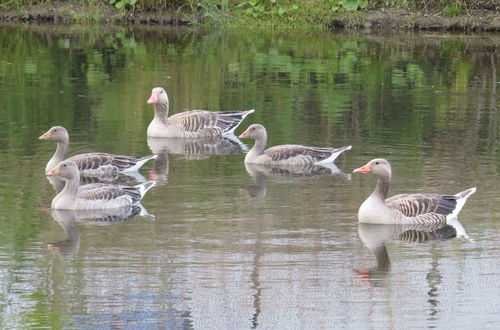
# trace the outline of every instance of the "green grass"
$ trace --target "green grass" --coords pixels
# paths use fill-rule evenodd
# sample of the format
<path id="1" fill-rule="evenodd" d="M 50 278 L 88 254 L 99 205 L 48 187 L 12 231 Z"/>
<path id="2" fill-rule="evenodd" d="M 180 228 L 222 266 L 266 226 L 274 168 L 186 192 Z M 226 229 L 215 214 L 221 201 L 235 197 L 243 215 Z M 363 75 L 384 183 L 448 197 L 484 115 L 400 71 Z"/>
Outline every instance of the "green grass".
<path id="1" fill-rule="evenodd" d="M 104 6 L 113 6 L 117 8 L 123 17 L 130 13 L 153 12 L 160 13 L 167 10 L 178 14 L 193 25 L 206 25 L 223 26 L 227 25 L 238 26 L 256 26 L 269 28 L 280 27 L 294 28 L 305 27 L 312 27 L 327 28 L 334 18 L 342 18 L 347 21 L 352 21 L 354 26 L 359 16 L 367 10 L 374 9 L 386 10 L 391 8 L 416 11 L 429 11 L 440 12 L 445 16 L 456 16 L 465 14 L 469 9 L 481 8 L 492 9 L 500 7 L 497 0 L 350 0 L 138 0 L 71 0 L 63 2 L 56 0 L 0 0 L 0 9 L 9 9 L 26 10 L 31 4 L 50 4 L 56 8 L 61 3 L 79 5 L 82 9 L 78 12 L 69 15 L 78 23 L 96 23 L 102 20 Z"/>
<path id="2" fill-rule="evenodd" d="M 447 6 L 443 8 L 442 13 L 445 16 L 451 17 L 456 16 L 460 16 L 466 14 L 466 10 L 463 8 L 453 5 L 449 6 Z"/>

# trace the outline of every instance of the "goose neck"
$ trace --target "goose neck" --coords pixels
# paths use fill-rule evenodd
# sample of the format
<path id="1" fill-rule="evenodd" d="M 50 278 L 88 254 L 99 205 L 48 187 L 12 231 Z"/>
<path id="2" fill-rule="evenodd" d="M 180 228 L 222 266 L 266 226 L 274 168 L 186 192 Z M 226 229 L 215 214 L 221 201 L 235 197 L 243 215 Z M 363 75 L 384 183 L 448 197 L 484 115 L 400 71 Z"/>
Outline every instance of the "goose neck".
<path id="1" fill-rule="evenodd" d="M 62 197 L 71 199 L 72 200 L 76 199 L 76 197 L 80 181 L 80 175 L 78 174 L 71 178 L 72 179 L 67 179 L 65 183 L 65 185 L 62 191 L 58 194 L 58 198 Z"/>
<path id="2" fill-rule="evenodd" d="M 255 143 L 251 150 L 248 153 L 246 157 L 246 162 L 252 162 L 254 159 L 263 154 L 267 144 L 267 136 L 259 136 L 255 141 Z"/>
<path id="3" fill-rule="evenodd" d="M 168 101 L 164 103 L 157 103 L 154 105 L 155 113 L 155 119 L 165 124 L 167 120 L 169 111 L 169 103 Z"/>
<path id="4" fill-rule="evenodd" d="M 69 145 L 69 141 L 65 140 L 64 141 L 60 141 L 57 143 L 57 147 L 55 152 L 54 154 L 47 164 L 46 168 L 46 172 L 47 172 L 54 168 L 57 164 L 65 159 L 68 149 Z"/>
<path id="5" fill-rule="evenodd" d="M 61 160 L 61 161 L 65 159 L 68 149 L 69 145 L 69 141 L 65 140 L 57 143 L 57 147 L 54 156 Z"/>
<path id="6" fill-rule="evenodd" d="M 388 176 L 380 176 L 378 179 L 377 185 L 372 195 L 374 197 L 383 202 L 384 202 L 387 197 L 389 189 L 390 183 L 390 179 L 392 179 Z"/>

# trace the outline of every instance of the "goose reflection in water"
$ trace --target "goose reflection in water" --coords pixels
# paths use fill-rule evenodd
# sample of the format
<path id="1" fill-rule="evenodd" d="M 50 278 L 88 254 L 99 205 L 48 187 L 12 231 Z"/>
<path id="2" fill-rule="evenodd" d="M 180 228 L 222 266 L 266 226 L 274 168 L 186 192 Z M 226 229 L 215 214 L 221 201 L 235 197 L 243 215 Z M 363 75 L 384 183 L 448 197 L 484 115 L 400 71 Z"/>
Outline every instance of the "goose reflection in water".
<path id="1" fill-rule="evenodd" d="M 398 225 L 376 224 L 358 223 L 358 235 L 363 243 L 375 256 L 377 265 L 369 269 L 353 269 L 361 281 L 369 281 L 372 285 L 381 286 L 386 284 L 384 281 L 390 273 L 391 265 L 385 242 L 392 241 L 397 241 L 405 243 L 420 243 L 438 240 L 445 240 L 457 237 L 466 240 L 470 240 L 470 238 L 457 218 L 453 218 L 446 224 L 434 225 L 430 224 L 410 225 Z"/>
<path id="2" fill-rule="evenodd" d="M 168 154 L 182 155 L 186 159 L 197 160 L 206 158 L 211 155 L 224 155 L 239 154 L 248 151 L 248 147 L 233 135 L 223 137 L 216 137 L 208 139 L 198 139 L 168 138 L 148 137 L 147 142 L 151 151 L 158 156 L 154 163 L 153 169 L 150 174 L 150 179 L 157 181 L 168 181 L 169 161 Z"/>
<path id="3" fill-rule="evenodd" d="M 282 181 L 297 180 L 295 179 L 324 175 L 332 175 L 350 181 L 351 175 L 345 173 L 341 170 L 333 163 L 318 165 L 309 164 L 303 165 L 291 165 L 285 166 L 245 163 L 246 172 L 254 179 L 254 184 L 247 187 L 240 188 L 240 195 L 253 198 L 262 198 L 266 196 L 267 190 L 267 177 L 270 176 L 278 179 Z"/>
<path id="4" fill-rule="evenodd" d="M 105 225 L 130 220 L 137 216 L 151 217 L 140 203 L 135 205 L 116 209 L 114 209 L 79 211 L 71 210 L 51 209 L 51 214 L 53 218 L 63 229 L 66 235 L 66 239 L 58 242 L 51 243 L 47 243 L 47 247 L 52 253 L 63 255 L 73 255 L 78 253 L 80 245 L 80 231 L 77 223 L 85 223 L 95 225 Z"/>

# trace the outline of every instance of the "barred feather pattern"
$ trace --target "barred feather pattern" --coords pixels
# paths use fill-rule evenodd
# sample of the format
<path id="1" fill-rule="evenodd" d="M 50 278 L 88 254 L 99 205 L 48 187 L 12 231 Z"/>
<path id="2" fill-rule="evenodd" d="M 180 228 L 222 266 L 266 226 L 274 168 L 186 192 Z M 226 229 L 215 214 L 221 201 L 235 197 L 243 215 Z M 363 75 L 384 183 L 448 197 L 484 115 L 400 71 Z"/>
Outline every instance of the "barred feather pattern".
<path id="1" fill-rule="evenodd" d="M 290 162 L 290 161 L 295 165 L 305 165 L 313 163 L 328 158 L 335 150 L 335 148 L 331 148 L 311 147 L 299 145 L 281 145 L 279 146 L 272 147 L 264 151 L 264 154 L 269 157 L 269 163 Z"/>
<path id="2" fill-rule="evenodd" d="M 456 206 L 456 197 L 454 196 L 433 194 L 399 194 L 385 200 L 386 206 L 400 211 L 404 216 L 411 217 L 421 214 L 428 213 L 433 213 L 445 216 L 452 213 Z"/>
<path id="3" fill-rule="evenodd" d="M 435 240 L 444 240 L 456 237 L 457 233 L 456 229 L 452 226 L 448 225 L 443 225 L 436 229 L 431 231 L 426 231 L 414 229 L 412 230 L 407 230 L 401 233 L 398 237 L 398 239 L 404 242 L 411 243 L 421 243 L 430 241 Z"/>
<path id="4" fill-rule="evenodd" d="M 402 215 L 400 219 L 400 223 L 405 224 L 417 224 L 440 225 L 444 225 L 446 222 L 446 216 L 441 214 L 431 212 L 429 213 L 420 214 L 413 216 L 406 216 Z"/>
<path id="5" fill-rule="evenodd" d="M 186 138 L 209 139 L 231 133 L 234 131 L 246 116 L 255 111 L 254 109 L 243 111 L 236 110 L 234 111 L 219 111 L 197 110 L 191 110 L 178 113 L 168 117 L 169 109 L 168 97 L 166 99 L 166 93 L 162 88 L 161 90 L 165 93 L 165 97 L 154 104 L 155 112 L 155 116 L 150 124 L 148 128 L 148 136 L 155 137 L 179 137 Z"/>
<path id="6" fill-rule="evenodd" d="M 151 182 L 146 182 L 146 183 L 132 187 L 98 183 L 79 186 L 74 194 L 74 203 L 71 205 L 65 205 L 61 208 L 66 208 L 78 210 L 87 210 L 110 209 L 125 207 L 138 204 L 147 190 L 151 188 L 154 184 Z"/>
<path id="7" fill-rule="evenodd" d="M 374 191 L 361 205 L 358 212 L 358 218 L 360 222 L 371 223 L 402 224 L 430 224 L 443 225 L 457 216 L 467 200 L 467 198 L 475 192 L 477 188 L 471 188 L 454 195 L 430 194 L 401 194 L 386 199 L 390 184 L 392 173 L 390 164 L 386 159 L 379 158 L 372 160 L 365 165 L 353 171 L 355 173 L 374 173 L 378 178 L 377 186 Z"/>
<path id="8" fill-rule="evenodd" d="M 142 157 L 138 157 L 100 153 L 88 153 L 77 155 L 67 159 L 72 161 L 77 165 L 81 175 L 114 175 L 121 172 L 138 169 L 142 164 L 151 159 L 156 158 L 156 155 Z"/>
<path id="9" fill-rule="evenodd" d="M 267 132 L 264 126 L 260 124 L 252 124 L 240 136 L 240 138 L 247 138 L 255 140 L 255 144 L 245 158 L 245 163 L 272 165 L 282 165 L 305 166 L 315 164 L 321 162 L 333 162 L 338 155 L 347 150 L 351 150 L 351 146 L 347 146 L 339 148 L 327 147 L 316 147 L 290 144 L 275 146 L 266 149 L 267 141 Z"/>
<path id="10" fill-rule="evenodd" d="M 144 157 L 139 157 L 119 155 L 104 153 L 86 153 L 67 158 L 77 165 L 81 175 L 89 176 L 114 175 L 119 172 L 134 171 L 138 170 L 148 160 L 156 158 L 156 154 Z M 59 163 L 65 159 L 69 145 L 69 135 L 66 129 L 61 126 L 54 126 L 39 139 L 48 140 L 53 140 L 58 142 L 56 152 L 46 165 L 46 172 L 50 171 Z"/>
<path id="11" fill-rule="evenodd" d="M 145 193 L 156 184 L 152 181 L 146 182 L 132 187 L 99 183 L 94 183 L 80 186 L 80 178 L 79 171 L 76 164 L 71 161 L 67 160 L 62 162 L 47 174 L 52 176 L 55 175 L 66 181 L 65 186 L 52 201 L 52 208 L 57 209 L 88 210 L 106 209 L 119 208 L 133 205 L 139 203 Z"/>
<path id="12" fill-rule="evenodd" d="M 213 111 L 199 110 L 192 110 L 176 114 L 168 118 L 167 125 L 176 126 L 178 130 L 178 135 L 186 137 L 196 138 L 205 138 L 203 139 L 219 137 L 228 132 L 232 132 L 248 114 L 253 112 L 253 110 L 243 111 L 211 112 Z"/>

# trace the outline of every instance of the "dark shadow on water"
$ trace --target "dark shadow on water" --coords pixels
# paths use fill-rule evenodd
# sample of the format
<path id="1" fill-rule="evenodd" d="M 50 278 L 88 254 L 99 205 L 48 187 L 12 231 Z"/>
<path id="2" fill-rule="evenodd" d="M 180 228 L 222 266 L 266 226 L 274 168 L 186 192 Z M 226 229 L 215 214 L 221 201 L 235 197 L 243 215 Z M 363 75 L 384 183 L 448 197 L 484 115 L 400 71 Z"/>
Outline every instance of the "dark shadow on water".
<path id="1" fill-rule="evenodd" d="M 204 159 L 212 155 L 224 155 L 239 154 L 247 151 L 248 149 L 245 144 L 240 141 L 237 137 L 233 136 L 204 140 L 193 140 L 178 138 L 164 138 L 148 137 L 147 142 L 151 151 L 158 156 L 150 173 L 150 179 L 156 181 L 168 181 L 169 167 L 169 159 L 168 154 L 183 155 L 185 159 L 195 160 Z"/>
<path id="2" fill-rule="evenodd" d="M 83 223 L 95 225 L 108 225 L 113 223 L 131 220 L 138 216 L 150 216 L 144 208 L 139 204 L 133 206 L 116 209 L 104 210 L 95 210 L 83 211 L 51 209 L 51 214 L 53 218 L 63 229 L 66 234 L 66 239 L 58 242 L 51 243 L 47 243 L 47 247 L 52 253 L 63 255 L 74 255 L 78 253 L 80 245 L 80 231 L 77 223 Z"/>
<path id="3" fill-rule="evenodd" d="M 280 181 L 293 181 L 298 179 L 324 175 L 332 175 L 345 180 L 350 180 L 351 175 L 345 173 L 341 170 L 333 163 L 320 166 L 316 165 L 296 166 L 276 166 L 257 164 L 251 164 L 245 163 L 246 172 L 254 179 L 254 184 L 250 186 L 240 188 L 240 195 L 257 199 L 265 197 L 267 193 L 267 177 L 271 177 Z"/>
<path id="4" fill-rule="evenodd" d="M 469 237 L 460 223 L 457 219 L 454 219 L 447 224 L 443 225 L 395 225 L 373 224 L 358 223 L 358 234 L 362 242 L 372 253 L 376 259 L 376 266 L 368 269 L 354 269 L 354 272 L 357 276 L 359 280 L 368 282 L 374 286 L 385 286 L 389 284 L 389 276 L 391 272 L 391 264 L 388 252 L 385 243 L 393 241 L 404 243 L 421 243 L 439 240 L 446 240 L 457 237 L 469 240 Z"/>

